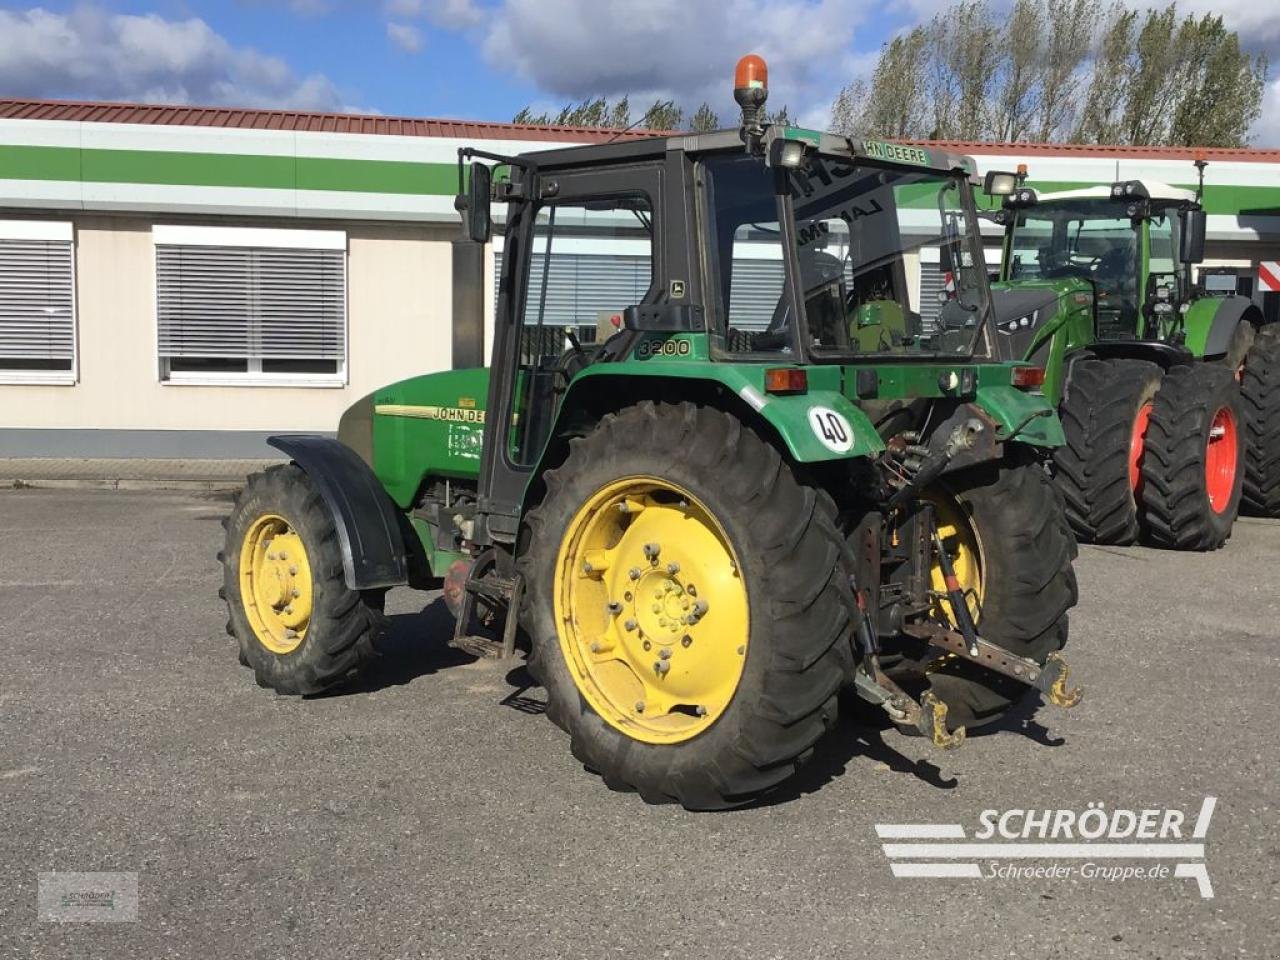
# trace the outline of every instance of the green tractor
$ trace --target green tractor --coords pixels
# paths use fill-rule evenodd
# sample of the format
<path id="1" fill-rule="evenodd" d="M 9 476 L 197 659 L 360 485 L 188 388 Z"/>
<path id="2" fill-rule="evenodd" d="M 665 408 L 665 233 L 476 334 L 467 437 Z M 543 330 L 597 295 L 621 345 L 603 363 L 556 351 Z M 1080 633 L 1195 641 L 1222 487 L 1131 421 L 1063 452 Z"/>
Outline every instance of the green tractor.
<path id="1" fill-rule="evenodd" d="M 347 410 L 335 438 L 275 437 L 292 462 L 251 477 L 226 522 L 223 592 L 242 660 L 265 688 L 310 695 L 343 681 L 375 655 L 389 587 L 441 588 L 457 619 L 454 647 L 504 657 L 527 648 L 529 673 L 546 689 L 548 717 L 570 735 L 573 754 L 612 788 L 635 790 L 646 800 L 709 810 L 743 803 L 789 778 L 837 719 L 838 694 L 849 687 L 902 728 L 948 748 L 1029 695 L 1075 705 L 1061 654 L 1075 597 L 1074 542 L 1043 464 L 1063 438 L 1058 419 L 1021 364 L 991 359 L 990 303 L 968 158 L 761 123 L 763 62 L 746 59 L 735 94 L 744 109 L 743 129 L 505 156 L 464 149 L 458 163 L 464 239 L 454 244 L 455 337 L 472 345 L 481 326 L 480 280 L 493 200 L 507 204 L 492 366 L 454 369 L 387 385 Z M 925 330 L 910 282 L 921 246 L 941 243 L 962 268 L 951 324 Z M 611 251 L 635 268 L 633 296 L 602 303 L 587 282 L 583 251 Z"/>
<path id="2" fill-rule="evenodd" d="M 1107 544 L 1130 544 L 1143 540 L 1157 546 L 1189 550 L 1215 550 L 1227 540 L 1240 507 L 1263 516 L 1280 516 L 1280 324 L 1265 325 L 1261 310 L 1244 296 L 1213 296 L 1193 282 L 1192 267 L 1203 260 L 1207 220 L 1201 202 L 1204 162 L 1197 162 L 1201 186 L 1194 191 L 1139 179 L 1042 195 L 1025 184 L 1025 173 L 990 172 L 985 191 L 1003 202 L 991 216 L 1005 228 L 1002 266 L 995 289 L 997 355 L 1033 363 L 1045 370 L 1044 394 L 1058 407 L 1067 440 L 1054 457 L 1056 479 L 1064 495 L 1069 520 L 1079 540 Z"/>

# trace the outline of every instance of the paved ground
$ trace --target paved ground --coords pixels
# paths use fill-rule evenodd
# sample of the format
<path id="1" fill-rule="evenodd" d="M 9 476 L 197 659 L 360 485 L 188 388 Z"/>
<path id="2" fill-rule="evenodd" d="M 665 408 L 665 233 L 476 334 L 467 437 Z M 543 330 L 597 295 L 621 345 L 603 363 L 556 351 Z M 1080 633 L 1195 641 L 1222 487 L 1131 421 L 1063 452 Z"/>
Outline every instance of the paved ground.
<path id="1" fill-rule="evenodd" d="M 392 594 L 395 629 L 379 671 L 357 691 L 306 701 L 273 697 L 239 667 L 215 597 L 222 502 L 170 493 L 0 491 L 0 956 L 150 957 L 781 957 L 1280 957 L 1280 787 L 1275 736 L 1280 727 L 1280 524 L 1245 520 L 1226 549 L 1210 557 L 1086 548 L 1079 564 L 1083 601 L 1073 620 L 1071 652 L 1089 699 L 1071 715 L 1048 709 L 943 756 L 914 739 L 844 725 L 798 788 L 753 810 L 696 815 L 611 793 L 570 758 L 565 738 L 537 713 L 538 690 L 523 690 L 521 671 L 452 654 L 445 646 L 446 614 L 407 590 Z M 1194 814 L 1206 794 L 1219 797 L 1207 844 L 1215 899 L 1201 899 L 1192 880 L 1130 882 L 893 879 L 873 831 L 877 821 L 975 822 L 984 808 L 1180 807 Z M 108 925 L 36 923 L 38 871 L 137 871 L 141 887 L 141 921 Z"/>

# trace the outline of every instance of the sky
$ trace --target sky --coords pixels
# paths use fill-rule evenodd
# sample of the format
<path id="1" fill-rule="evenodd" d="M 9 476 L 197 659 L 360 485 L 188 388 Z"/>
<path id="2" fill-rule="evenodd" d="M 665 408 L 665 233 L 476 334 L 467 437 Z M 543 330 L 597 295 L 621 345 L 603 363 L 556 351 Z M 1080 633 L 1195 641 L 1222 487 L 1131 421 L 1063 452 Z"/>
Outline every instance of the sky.
<path id="1" fill-rule="evenodd" d="M 770 65 L 771 107 L 783 106 L 803 125 L 824 127 L 839 87 L 869 70 L 883 41 L 947 5 L 946 0 L 467 0 L 170 0 L 19 3 L 0 1 L 0 96 L 116 100 L 270 107 L 506 121 L 527 104 L 540 111 L 597 94 L 631 94 L 633 107 L 670 97 L 688 108 L 707 100 L 727 124 L 736 116 L 731 92 L 734 61 L 745 52 L 761 53 Z M 1280 67 L 1280 5 L 1256 0 L 1188 0 L 1179 9 L 1218 11 L 1255 52 L 1267 52 Z M 1280 146 L 1280 69 L 1273 68 L 1262 117 L 1252 134 L 1254 146 Z"/>

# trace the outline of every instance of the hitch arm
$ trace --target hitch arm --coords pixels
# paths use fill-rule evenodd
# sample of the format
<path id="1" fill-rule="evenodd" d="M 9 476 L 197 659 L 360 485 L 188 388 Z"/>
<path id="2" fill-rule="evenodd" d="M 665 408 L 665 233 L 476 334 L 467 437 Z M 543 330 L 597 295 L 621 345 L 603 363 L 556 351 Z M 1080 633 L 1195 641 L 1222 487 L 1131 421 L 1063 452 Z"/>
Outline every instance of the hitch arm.
<path id="1" fill-rule="evenodd" d="M 1077 705 L 1083 697 L 1083 689 L 1079 687 L 1068 687 L 1069 666 L 1058 651 L 1049 654 L 1043 666 L 1031 659 L 1023 657 L 979 637 L 976 652 L 970 652 L 969 644 L 961 633 L 929 625 L 908 625 L 903 628 L 905 633 L 916 638 L 1041 691 L 1052 704 L 1068 709 Z"/>

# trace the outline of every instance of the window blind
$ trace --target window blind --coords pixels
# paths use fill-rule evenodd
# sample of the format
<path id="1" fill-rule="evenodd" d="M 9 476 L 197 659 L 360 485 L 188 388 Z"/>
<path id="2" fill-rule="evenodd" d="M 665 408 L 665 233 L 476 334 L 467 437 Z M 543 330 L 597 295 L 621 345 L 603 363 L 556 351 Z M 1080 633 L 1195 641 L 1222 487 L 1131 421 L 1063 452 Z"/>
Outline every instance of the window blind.
<path id="1" fill-rule="evenodd" d="M 156 261 L 159 351 L 162 358 L 210 358 L 343 360 L 346 350 L 346 284 L 344 251 L 329 249 L 292 249 L 156 243 Z"/>
<path id="2" fill-rule="evenodd" d="M 0 368 L 72 370 L 74 360 L 75 338 L 73 250 L 71 241 L 0 237 Z"/>

